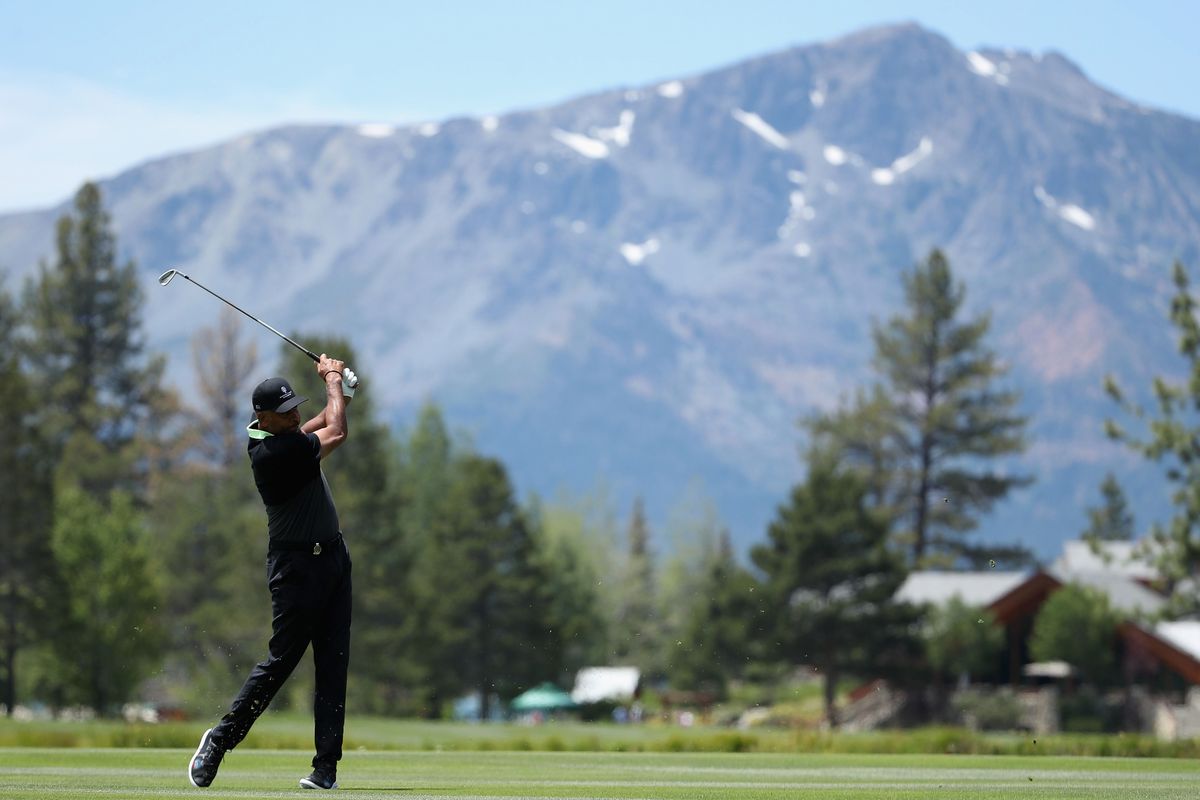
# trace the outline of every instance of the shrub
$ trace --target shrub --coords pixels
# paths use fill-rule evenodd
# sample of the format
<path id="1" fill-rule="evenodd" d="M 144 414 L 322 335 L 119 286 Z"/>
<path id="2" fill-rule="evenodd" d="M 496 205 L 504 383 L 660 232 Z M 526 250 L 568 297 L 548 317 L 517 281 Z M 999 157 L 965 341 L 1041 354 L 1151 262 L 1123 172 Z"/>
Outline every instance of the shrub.
<path id="1" fill-rule="evenodd" d="M 952 707 L 968 727 L 977 730 L 993 731 L 1018 729 L 1021 717 L 1021 709 L 1018 699 L 1010 690 L 980 690 L 964 690 L 957 693 L 952 700 Z"/>

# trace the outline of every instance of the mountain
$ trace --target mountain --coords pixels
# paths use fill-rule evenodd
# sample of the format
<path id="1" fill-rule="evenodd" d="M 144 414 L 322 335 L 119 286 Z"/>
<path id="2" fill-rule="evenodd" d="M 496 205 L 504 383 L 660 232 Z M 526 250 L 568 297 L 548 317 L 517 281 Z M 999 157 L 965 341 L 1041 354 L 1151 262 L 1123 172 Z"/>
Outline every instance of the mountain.
<path id="1" fill-rule="evenodd" d="M 160 290 L 152 280 L 167 267 L 178 267 L 285 331 L 335 331 L 350 337 L 363 356 L 358 373 L 397 422 L 406 422 L 422 399 L 434 397 L 481 448 L 509 463 L 521 491 L 587 490 L 603 479 L 626 509 L 639 491 L 660 531 L 672 510 L 710 496 L 742 545 L 757 540 L 800 471 L 797 420 L 869 379 L 870 324 L 901 310 L 900 273 L 940 246 L 968 288 L 968 313 L 992 315 L 991 343 L 1007 361 L 1031 419 L 1031 448 L 1013 464 L 1038 478 L 985 521 L 980 538 L 1022 542 L 1048 558 L 1080 530 L 1106 470 L 1123 478 L 1142 526 L 1168 509 L 1161 473 L 1105 440 L 1101 421 L 1115 410 L 1100 388 L 1107 372 L 1141 392 L 1154 374 L 1179 372 L 1165 317 L 1172 259 L 1200 266 L 1200 122 L 1138 106 L 1096 85 L 1062 55 L 986 50 L 966 53 L 919 25 L 879 28 L 655 85 L 615 89 L 543 109 L 401 127 L 380 124 L 283 127 L 136 166 L 102 183 L 123 251 L 145 274 L 150 339 L 171 355 L 174 380 L 189 382 L 188 336 L 217 317 L 218 303 L 190 286 Z M 0 217 L 0 265 L 21 276 L 52 251 L 53 225 L 61 207 Z"/>

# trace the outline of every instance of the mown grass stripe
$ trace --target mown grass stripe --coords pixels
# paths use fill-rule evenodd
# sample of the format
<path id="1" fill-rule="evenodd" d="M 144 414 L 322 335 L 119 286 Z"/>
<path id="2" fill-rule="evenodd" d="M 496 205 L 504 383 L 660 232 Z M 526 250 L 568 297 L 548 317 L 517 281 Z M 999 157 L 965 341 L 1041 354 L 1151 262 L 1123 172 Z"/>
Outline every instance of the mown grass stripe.
<path id="1" fill-rule="evenodd" d="M 387 753 L 348 753 L 338 774 L 347 798 L 355 800 L 448 800 L 455 798 L 502 800 L 817 800 L 969 797 L 973 800 L 1006 800 L 1010 798 L 1194 800 L 1200 780 L 1200 764 L 1179 760 L 1049 757 L 708 754 L 446 753 L 392 751 Z M 237 751 L 229 755 L 214 786 L 200 793 L 186 782 L 185 769 L 191 750 L 0 749 L 0 796 L 7 800 L 76 800 L 100 797 L 128 797 L 140 800 L 173 800 L 177 798 L 243 798 L 312 797 L 298 788 L 297 779 L 306 773 L 311 754 L 305 751 Z"/>

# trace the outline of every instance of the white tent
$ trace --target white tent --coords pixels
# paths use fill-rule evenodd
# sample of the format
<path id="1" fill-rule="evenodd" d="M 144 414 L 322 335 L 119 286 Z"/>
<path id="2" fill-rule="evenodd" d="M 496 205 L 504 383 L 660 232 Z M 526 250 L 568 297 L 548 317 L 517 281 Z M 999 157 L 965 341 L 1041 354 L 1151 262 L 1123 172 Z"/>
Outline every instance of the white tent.
<path id="1" fill-rule="evenodd" d="M 634 667 L 593 667 L 581 669 L 577 674 L 571 697 L 576 703 L 583 704 L 605 701 L 626 702 L 633 700 L 637 692 L 640 680 L 640 671 Z"/>

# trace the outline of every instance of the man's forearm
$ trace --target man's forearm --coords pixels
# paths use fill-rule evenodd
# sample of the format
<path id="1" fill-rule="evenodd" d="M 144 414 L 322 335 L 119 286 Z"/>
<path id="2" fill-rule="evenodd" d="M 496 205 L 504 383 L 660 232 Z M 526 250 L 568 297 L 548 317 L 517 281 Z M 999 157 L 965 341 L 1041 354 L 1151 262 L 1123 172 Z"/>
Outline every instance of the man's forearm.
<path id="1" fill-rule="evenodd" d="M 322 411 L 301 426 L 301 430 L 306 433 L 311 433 L 326 427 L 329 425 L 327 418 L 328 405 Z M 348 406 L 352 399 L 341 394 L 341 386 L 340 381 L 332 382 L 337 386 L 339 395 L 343 398 L 343 429 L 347 426 L 344 409 Z M 329 391 L 327 380 L 327 394 Z"/>
<path id="2" fill-rule="evenodd" d="M 348 435 L 348 429 L 346 413 L 347 399 L 342 392 L 342 376 L 336 372 L 329 372 L 325 377 L 327 396 L 326 406 L 322 413 L 324 423 L 323 428 L 330 428 L 342 437 Z"/>

